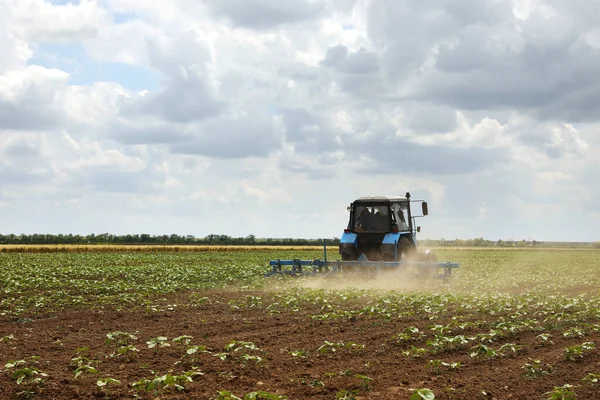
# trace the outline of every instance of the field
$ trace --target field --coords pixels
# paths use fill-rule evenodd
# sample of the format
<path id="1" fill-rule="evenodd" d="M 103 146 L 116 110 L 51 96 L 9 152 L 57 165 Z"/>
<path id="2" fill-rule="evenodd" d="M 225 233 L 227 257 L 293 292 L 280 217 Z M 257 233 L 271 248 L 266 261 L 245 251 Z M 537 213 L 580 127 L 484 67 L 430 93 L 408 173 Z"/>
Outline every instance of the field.
<path id="1" fill-rule="evenodd" d="M 439 259 L 460 262 L 461 267 L 450 281 L 432 280 L 421 281 L 393 275 L 375 281 L 263 278 L 270 258 L 320 258 L 320 250 L 264 249 L 241 249 L 235 251 L 115 252 L 0 253 L 0 398 L 87 399 L 283 399 L 600 399 L 600 254 L 594 250 L 437 250 Z"/>

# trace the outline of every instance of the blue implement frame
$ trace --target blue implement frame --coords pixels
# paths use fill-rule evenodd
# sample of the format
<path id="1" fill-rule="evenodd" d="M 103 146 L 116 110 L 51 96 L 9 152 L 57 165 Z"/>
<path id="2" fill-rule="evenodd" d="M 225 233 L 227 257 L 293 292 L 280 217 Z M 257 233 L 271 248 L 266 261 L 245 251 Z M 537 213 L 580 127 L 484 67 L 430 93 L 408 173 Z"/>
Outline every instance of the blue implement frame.
<path id="1" fill-rule="evenodd" d="M 344 267 L 361 268 L 369 268 L 378 271 L 392 270 L 402 268 L 417 268 L 423 270 L 432 269 L 438 272 L 442 270 L 442 274 L 437 273 L 437 277 L 444 278 L 450 277 L 453 269 L 459 268 L 459 264 L 454 262 L 413 261 L 398 261 L 397 249 L 395 245 L 394 258 L 395 261 L 370 261 L 363 255 L 356 261 L 327 261 L 327 248 L 324 240 L 324 259 L 306 260 L 297 259 L 289 260 L 270 260 L 269 264 L 272 270 L 264 275 L 271 276 L 279 274 L 294 275 L 315 275 L 326 272 L 337 272 L 342 271 Z M 282 267 L 291 267 L 291 269 L 285 269 Z"/>

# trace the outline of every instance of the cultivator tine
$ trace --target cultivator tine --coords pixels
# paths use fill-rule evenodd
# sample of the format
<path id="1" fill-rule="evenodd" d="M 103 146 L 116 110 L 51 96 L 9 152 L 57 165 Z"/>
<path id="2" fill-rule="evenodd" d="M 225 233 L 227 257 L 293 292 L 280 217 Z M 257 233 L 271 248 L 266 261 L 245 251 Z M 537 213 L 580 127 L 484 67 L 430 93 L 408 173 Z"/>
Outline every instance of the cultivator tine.
<path id="1" fill-rule="evenodd" d="M 390 261 L 370 261 L 365 257 L 355 261 L 342 261 L 338 260 L 332 261 L 318 260 L 303 260 L 299 259 L 285 260 L 276 259 L 270 261 L 271 271 L 265 275 L 270 276 L 278 274 L 297 276 L 306 275 L 316 275 L 333 272 L 350 271 L 375 271 L 380 272 L 398 270 L 407 270 L 412 269 L 422 273 L 426 271 L 435 272 L 435 275 L 441 278 L 446 278 L 452 276 L 452 270 L 459 267 L 458 263 L 446 262 L 434 262 L 426 261 L 422 262 Z M 286 265 L 290 269 L 283 269 Z"/>

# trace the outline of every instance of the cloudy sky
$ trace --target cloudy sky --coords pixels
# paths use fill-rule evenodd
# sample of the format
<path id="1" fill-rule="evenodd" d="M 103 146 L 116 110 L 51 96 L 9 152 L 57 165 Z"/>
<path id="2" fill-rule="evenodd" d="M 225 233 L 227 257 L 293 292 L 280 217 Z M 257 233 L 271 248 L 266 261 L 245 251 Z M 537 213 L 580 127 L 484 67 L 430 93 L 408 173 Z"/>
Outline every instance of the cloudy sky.
<path id="1" fill-rule="evenodd" d="M 423 238 L 465 238 L 600 241 L 600 27 L 600 3 L 596 0 L 122 0 L 72 1 L 0 0 L 0 233 L 142 233 L 276 237 L 339 237 L 347 222 L 346 206 L 356 197 L 370 195 L 402 195 L 407 191 L 429 202 L 430 216 L 420 221 Z"/>

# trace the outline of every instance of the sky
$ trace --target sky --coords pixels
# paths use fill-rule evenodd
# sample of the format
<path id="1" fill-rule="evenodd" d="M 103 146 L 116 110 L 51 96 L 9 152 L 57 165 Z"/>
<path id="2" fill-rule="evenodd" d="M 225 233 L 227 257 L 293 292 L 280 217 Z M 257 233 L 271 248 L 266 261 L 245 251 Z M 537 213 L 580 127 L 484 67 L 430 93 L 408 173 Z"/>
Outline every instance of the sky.
<path id="1" fill-rule="evenodd" d="M 356 197 L 412 195 L 429 203 L 429 216 L 419 220 L 422 239 L 484 238 L 491 240 L 600 241 L 600 27 L 600 3 L 596 0 L 187 0 L 84 0 L 78 1 L 0 0 L 0 233 L 126 234 L 132 233 L 233 236 L 339 238 L 347 224 L 347 207 Z"/>

